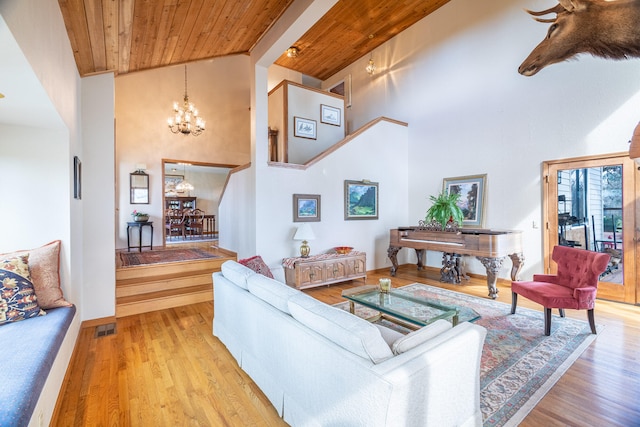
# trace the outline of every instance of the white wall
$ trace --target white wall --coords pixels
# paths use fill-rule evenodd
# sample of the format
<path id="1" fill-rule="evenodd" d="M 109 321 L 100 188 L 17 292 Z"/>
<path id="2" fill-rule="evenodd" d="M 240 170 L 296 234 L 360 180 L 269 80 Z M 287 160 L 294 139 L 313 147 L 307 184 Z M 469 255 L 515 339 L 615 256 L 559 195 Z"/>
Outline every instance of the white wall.
<path id="1" fill-rule="evenodd" d="M 340 96 L 325 92 L 321 92 L 292 84 L 285 83 L 286 87 L 284 94 L 286 98 L 284 109 L 287 113 L 287 125 L 286 130 L 288 154 L 288 163 L 303 164 L 341 140 L 345 137 L 344 116 L 344 99 Z M 312 139 L 295 136 L 295 117 L 297 117 L 314 121 L 316 128 L 316 138 Z M 336 126 L 321 122 L 321 104 L 340 109 L 340 125 Z"/>
<path id="2" fill-rule="evenodd" d="M 443 178 L 488 173 L 486 228 L 523 230 L 525 262 L 523 278 L 542 270 L 542 228 L 533 228 L 533 222 L 541 223 L 541 161 L 628 150 L 628 141 L 639 118 L 640 104 L 640 60 L 612 61 L 581 56 L 578 60 L 552 65 L 531 78 L 517 74 L 517 67 L 546 33 L 548 25 L 535 22 L 523 9 L 541 10 L 552 6 L 554 2 L 538 0 L 499 0 L 488 2 L 458 0 L 447 4 L 373 52 L 378 72 L 371 78 L 364 70 L 368 55 L 324 82 L 323 87 L 330 87 L 348 74 L 352 75 L 353 105 L 347 116 L 356 129 L 374 117 L 382 115 L 409 122 L 409 193 L 408 216 L 411 223 L 417 223 L 429 207 L 428 196 L 441 191 Z M 475 260 L 468 259 L 471 271 L 484 274 L 484 268 Z M 429 253 L 429 265 L 440 266 L 440 253 Z M 500 277 L 508 277 L 508 260 Z"/>
<path id="3" fill-rule="evenodd" d="M 114 75 L 110 73 L 82 78 L 82 133 L 87 136 L 84 143 L 82 160 L 82 201 L 84 208 L 82 227 L 83 247 L 87 249 L 84 253 L 83 283 L 84 287 L 83 302 L 84 313 L 89 319 L 115 316 L 115 194 L 114 153 L 115 145 L 114 122 Z"/>
<path id="4" fill-rule="evenodd" d="M 293 193 L 319 194 L 321 198 L 321 222 L 310 223 L 317 239 L 310 242 L 312 254 L 324 253 L 336 246 L 350 246 L 367 253 L 367 269 L 374 269 L 388 264 L 386 254 L 388 243 L 389 229 L 407 222 L 406 210 L 397 208 L 408 204 L 408 176 L 404 162 L 388 162 L 390 158 L 406 159 L 408 154 L 407 139 L 407 130 L 405 126 L 383 121 L 374 126 L 326 157 L 305 170 L 274 167 L 261 167 L 257 181 L 261 187 L 256 193 L 256 243 L 256 247 L 237 250 L 240 258 L 260 254 L 269 264 L 278 263 L 284 257 L 297 256 L 300 242 L 291 239 L 300 223 L 293 222 Z M 379 182 L 379 220 L 344 220 L 344 180 L 364 180 Z M 221 246 L 225 246 L 221 235 Z M 388 144 L 389 139 L 395 144 Z"/>
<path id="5" fill-rule="evenodd" d="M 27 2 L 10 0 L 0 3 L 0 12 L 10 34 L 3 33 L 1 42 L 4 50 L 8 45 L 15 46 L 16 56 L 4 57 L 3 72 L 8 71 L 8 79 L 17 79 L 21 85 L 28 81 L 24 102 L 30 103 L 32 94 L 45 93 L 44 99 L 37 94 L 37 104 L 31 111 L 30 124 L 34 129 L 23 125 L 2 127 L 0 141 L 3 146 L 0 161 L 7 164 L 2 170 L 15 169 L 9 177 L 7 200 L 21 200 L 19 210 L 3 209 L 1 213 L 2 222 L 14 225 L 8 232 L 7 240 L 0 238 L 0 244 L 5 250 L 28 249 L 59 238 L 62 242 L 61 265 L 61 278 L 66 297 L 78 307 L 82 316 L 82 229 L 74 224 L 82 224 L 82 205 L 72 199 L 72 156 L 82 151 L 81 142 L 79 102 L 80 84 L 72 52 L 58 3 L 54 0 L 42 0 Z M 0 122 L 6 122 L 0 110 Z"/>
<path id="6" fill-rule="evenodd" d="M 116 143 L 116 248 L 126 248 L 126 222 L 131 220 L 131 213 L 134 209 L 149 213 L 154 224 L 154 242 L 162 242 L 162 225 L 164 184 L 162 180 L 162 159 L 235 165 L 242 165 L 250 161 L 250 93 L 249 58 L 243 54 L 188 64 L 188 95 L 206 121 L 206 131 L 197 137 L 171 133 L 167 126 L 167 120 L 171 113 L 173 102 L 182 103 L 184 92 L 184 65 L 179 65 L 118 76 L 115 80 Z M 130 205 L 129 190 L 129 175 L 139 163 L 146 164 L 150 183 L 150 205 Z"/>

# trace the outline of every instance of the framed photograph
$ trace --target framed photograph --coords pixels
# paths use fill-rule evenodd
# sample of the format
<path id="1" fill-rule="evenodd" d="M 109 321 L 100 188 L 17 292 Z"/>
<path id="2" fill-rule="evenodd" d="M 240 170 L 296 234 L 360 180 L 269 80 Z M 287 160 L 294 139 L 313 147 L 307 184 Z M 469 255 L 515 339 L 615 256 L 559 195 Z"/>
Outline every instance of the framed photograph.
<path id="1" fill-rule="evenodd" d="M 345 202 L 344 206 L 345 210 L 345 220 L 378 219 L 378 183 L 366 181 L 354 181 L 344 180 L 344 186 Z"/>
<path id="2" fill-rule="evenodd" d="M 81 168 L 81 162 L 78 156 L 74 156 L 74 199 L 81 199 L 81 186 L 82 182 L 81 175 L 82 177 Z"/>
<path id="3" fill-rule="evenodd" d="M 293 194 L 293 222 L 319 222 L 321 219 L 321 195 L 297 194 Z"/>
<path id="4" fill-rule="evenodd" d="M 183 193 L 184 191 L 185 190 L 179 191 L 177 191 L 176 187 L 180 182 L 184 180 L 184 176 L 182 175 L 169 175 L 165 174 L 165 193 Z"/>
<path id="5" fill-rule="evenodd" d="M 338 108 L 322 104 L 321 105 L 321 123 L 324 123 L 337 126 L 341 126 L 341 110 Z"/>
<path id="6" fill-rule="evenodd" d="M 316 139 L 316 129 L 317 121 L 298 117 L 294 117 L 294 136 L 297 137 L 312 139 Z"/>
<path id="7" fill-rule="evenodd" d="M 482 175 L 478 175 L 448 178 L 443 179 L 443 191 L 449 194 L 461 194 L 458 206 L 462 209 L 464 217 L 462 227 L 484 227 L 484 215 L 486 195 L 486 184 L 487 174 Z"/>

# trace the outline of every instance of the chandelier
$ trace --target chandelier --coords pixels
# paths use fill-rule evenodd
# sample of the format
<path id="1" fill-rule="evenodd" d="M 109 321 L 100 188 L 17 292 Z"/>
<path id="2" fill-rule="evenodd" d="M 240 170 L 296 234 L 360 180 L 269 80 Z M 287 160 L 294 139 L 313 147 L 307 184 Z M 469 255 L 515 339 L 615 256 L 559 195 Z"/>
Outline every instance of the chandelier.
<path id="1" fill-rule="evenodd" d="M 183 179 L 177 184 L 175 188 L 176 190 L 177 191 L 181 193 L 186 191 L 190 196 L 190 191 L 194 191 L 194 186 L 186 180 L 186 163 L 182 163 L 183 167 Z"/>
<path id="2" fill-rule="evenodd" d="M 200 135 L 205 129 L 205 122 L 202 118 L 198 116 L 198 111 L 193 104 L 189 102 L 187 91 L 187 69 L 185 64 L 185 84 L 184 101 L 182 107 L 179 106 L 178 102 L 174 102 L 173 107 L 173 115 L 168 120 L 168 125 L 172 133 L 181 133 L 184 135 L 192 134 L 194 136 Z"/>
<path id="3" fill-rule="evenodd" d="M 369 75 L 373 75 L 375 73 L 376 67 L 372 58 L 372 54 L 371 52 L 371 56 L 365 69 Z"/>

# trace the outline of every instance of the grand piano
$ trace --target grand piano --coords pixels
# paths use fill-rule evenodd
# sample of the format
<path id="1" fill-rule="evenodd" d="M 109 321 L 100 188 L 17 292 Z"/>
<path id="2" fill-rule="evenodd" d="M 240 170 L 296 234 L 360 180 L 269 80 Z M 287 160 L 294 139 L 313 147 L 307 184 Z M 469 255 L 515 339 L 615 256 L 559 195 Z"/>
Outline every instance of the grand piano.
<path id="1" fill-rule="evenodd" d="M 489 297 L 496 299 L 498 292 L 496 285 L 498 274 L 507 256 L 512 260 L 511 279 L 516 280 L 524 262 L 522 247 L 521 231 L 480 229 L 463 228 L 453 232 L 439 231 L 428 231 L 421 227 L 401 227 L 390 230 L 390 241 L 388 251 L 388 256 L 392 262 L 391 275 L 395 276 L 398 267 L 397 254 L 401 248 L 411 248 L 415 250 L 418 259 L 417 267 L 420 271 L 423 266 L 424 253 L 428 250 L 443 252 L 443 266 L 441 270 L 441 280 L 459 284 L 461 278 L 468 278 L 461 267 L 460 259 L 462 255 L 476 256 L 486 269 Z"/>

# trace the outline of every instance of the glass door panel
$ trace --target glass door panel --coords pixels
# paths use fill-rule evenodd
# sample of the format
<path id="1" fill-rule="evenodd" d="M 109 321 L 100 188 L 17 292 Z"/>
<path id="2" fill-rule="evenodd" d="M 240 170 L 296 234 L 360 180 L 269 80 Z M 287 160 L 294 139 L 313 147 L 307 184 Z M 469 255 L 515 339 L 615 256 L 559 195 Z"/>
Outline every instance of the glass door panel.
<path id="1" fill-rule="evenodd" d="M 545 163 L 548 183 L 545 190 L 546 202 L 546 215 L 548 226 L 545 238 L 545 266 L 547 271 L 554 273 L 555 265 L 550 258 L 553 246 L 562 245 L 610 254 L 611 260 L 605 272 L 601 275 L 598 293 L 599 298 L 635 303 L 635 274 L 636 268 L 634 236 L 634 164 L 625 156 L 620 155 L 599 159 L 580 159 Z"/>

